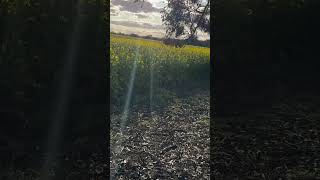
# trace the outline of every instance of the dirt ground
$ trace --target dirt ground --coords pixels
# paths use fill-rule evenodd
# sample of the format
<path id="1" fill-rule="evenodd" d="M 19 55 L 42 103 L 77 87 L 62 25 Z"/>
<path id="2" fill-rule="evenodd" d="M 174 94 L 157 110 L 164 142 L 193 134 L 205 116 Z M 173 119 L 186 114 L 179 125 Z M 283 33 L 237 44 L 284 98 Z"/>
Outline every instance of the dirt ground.
<path id="1" fill-rule="evenodd" d="M 255 113 L 251 112 L 244 114 L 236 114 L 229 117 L 221 118 L 217 118 L 213 120 L 214 124 L 211 136 L 213 145 L 211 149 L 211 165 L 213 170 L 211 179 L 294 179 L 298 180 L 303 179 L 320 179 L 320 141 L 319 137 L 320 123 L 320 97 L 306 94 L 302 96 L 292 97 L 281 100 L 281 103 L 275 104 L 271 107 Z"/>
<path id="2" fill-rule="evenodd" d="M 319 136 L 320 124 L 320 96 L 308 95 L 284 99 L 270 107 L 258 112 L 249 112 L 245 114 L 235 114 L 228 117 L 210 119 L 209 112 L 209 92 L 202 92 L 192 96 L 174 98 L 167 108 L 159 109 L 154 108 L 151 114 L 147 109 L 133 109 L 129 115 L 127 127 L 120 131 L 121 114 L 112 114 L 111 119 L 110 145 L 111 151 L 110 168 L 112 179 L 222 179 L 264 179 L 268 180 L 279 179 L 290 179 L 294 180 L 307 179 L 320 179 L 320 140 Z M 93 147 L 87 147 L 87 151 L 76 153 L 68 152 L 57 157 L 57 162 L 50 171 L 50 175 L 55 179 L 100 180 L 107 179 L 108 165 L 103 152 L 92 152 Z M 0 180 L 20 179 L 37 179 L 41 170 L 40 166 L 46 158 L 46 155 L 33 154 L 22 150 L 11 154 L 10 149 L 1 148 L 1 157 Z M 78 142 L 84 150 L 87 142 L 85 138 L 79 138 Z M 209 133 L 210 121 L 213 128 Z M 75 148 L 81 148 L 75 144 Z"/>
<path id="3" fill-rule="evenodd" d="M 146 110 L 133 111 L 128 117 L 128 126 L 121 132 L 120 125 L 121 115 L 112 115 L 111 126 L 111 174 L 113 178 L 118 179 L 209 179 L 210 169 L 209 155 L 210 151 L 210 139 L 209 135 L 210 123 L 209 113 L 210 109 L 209 102 L 209 92 L 197 94 L 183 98 L 175 98 L 167 108 L 159 110 L 155 109 L 150 113 Z"/>

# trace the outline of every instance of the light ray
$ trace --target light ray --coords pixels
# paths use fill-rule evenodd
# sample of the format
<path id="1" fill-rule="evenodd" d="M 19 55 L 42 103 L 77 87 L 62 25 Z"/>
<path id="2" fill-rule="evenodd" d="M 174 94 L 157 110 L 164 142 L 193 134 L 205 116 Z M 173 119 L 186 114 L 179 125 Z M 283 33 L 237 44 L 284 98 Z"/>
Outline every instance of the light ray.
<path id="1" fill-rule="evenodd" d="M 153 88 L 154 78 L 154 68 L 153 70 L 154 65 L 153 58 L 152 59 L 150 62 L 151 63 L 150 66 L 150 111 L 151 117 L 152 119 L 153 105 L 153 90 L 154 86 Z"/>
<path id="2" fill-rule="evenodd" d="M 41 179 L 49 180 L 53 178 L 53 176 L 50 176 L 50 171 L 52 167 L 54 160 L 57 166 L 58 164 L 58 160 L 56 157 L 59 151 L 60 147 L 61 139 L 63 135 L 64 124 L 66 109 L 68 106 L 70 96 L 71 86 L 73 79 L 74 69 L 76 65 L 76 60 L 75 56 L 77 52 L 78 45 L 78 41 L 80 37 L 82 26 L 81 18 L 79 17 L 80 13 L 80 5 L 78 2 L 77 7 L 77 13 L 74 20 L 75 22 L 73 27 L 74 29 L 69 42 L 69 50 L 66 55 L 65 62 L 62 73 L 62 79 L 57 91 L 57 98 L 54 107 L 53 113 L 51 117 L 51 124 L 48 136 L 47 145 L 46 150 L 47 156 L 41 171 Z"/>
<path id="3" fill-rule="evenodd" d="M 133 67 L 130 74 L 130 79 L 127 94 L 125 104 L 121 118 L 120 129 L 120 134 L 123 135 L 123 130 L 124 132 L 126 125 L 127 127 L 128 116 L 130 108 L 130 105 L 132 97 L 132 93 L 134 85 L 136 74 L 137 64 L 139 52 L 140 47 L 138 46 L 135 50 L 135 55 L 133 65 Z M 118 153 L 121 151 L 120 149 L 124 142 L 124 140 L 125 139 L 121 138 L 116 146 L 113 147 L 114 151 L 114 152 Z M 114 179 L 113 175 L 111 174 L 114 173 L 110 171 L 110 175 L 111 179 Z M 115 172 L 117 172 L 119 168 L 118 164 L 115 168 Z"/>
<path id="4" fill-rule="evenodd" d="M 137 47 L 135 51 L 135 58 L 133 63 L 133 67 L 131 72 L 129 85 L 124 108 L 121 119 L 121 130 L 122 132 L 124 128 L 127 124 L 129 109 L 130 104 L 132 97 L 132 93 L 135 79 L 137 66 L 137 62 L 139 50 L 139 47 Z"/>

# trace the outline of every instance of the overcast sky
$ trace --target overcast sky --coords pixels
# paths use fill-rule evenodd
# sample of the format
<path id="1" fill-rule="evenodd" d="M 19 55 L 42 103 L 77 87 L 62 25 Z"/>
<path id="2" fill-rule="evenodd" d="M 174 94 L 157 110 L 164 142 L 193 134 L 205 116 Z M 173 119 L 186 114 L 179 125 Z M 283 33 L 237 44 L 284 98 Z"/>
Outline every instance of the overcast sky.
<path id="1" fill-rule="evenodd" d="M 111 32 L 120 32 L 128 34 L 134 33 L 140 35 L 151 35 L 155 37 L 163 37 L 165 33 L 164 28 L 162 24 L 160 11 L 161 11 L 165 4 L 165 0 L 145 0 L 144 3 L 134 3 L 134 0 L 110 0 L 110 6 L 111 20 L 110 19 L 111 26 Z M 199 39 L 206 39 L 207 36 L 203 35 L 199 33 Z"/>

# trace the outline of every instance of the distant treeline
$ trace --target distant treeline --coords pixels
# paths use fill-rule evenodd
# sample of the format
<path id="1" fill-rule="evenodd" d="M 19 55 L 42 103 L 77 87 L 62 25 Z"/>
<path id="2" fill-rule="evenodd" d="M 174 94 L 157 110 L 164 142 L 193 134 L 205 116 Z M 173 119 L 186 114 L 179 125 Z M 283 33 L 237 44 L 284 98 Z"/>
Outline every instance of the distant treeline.
<path id="1" fill-rule="evenodd" d="M 193 40 L 192 42 L 187 40 L 181 39 L 172 39 L 172 41 L 173 41 L 177 44 L 191 45 L 198 46 L 206 47 L 210 47 L 210 40 L 200 41 L 202 40 Z M 154 40 L 159 41 L 163 41 L 166 39 L 162 38 L 154 37 L 151 35 L 143 36 L 132 33 L 133 34 L 125 34 L 120 32 L 116 33 L 115 32 L 111 32 L 111 34 L 121 35 L 126 36 L 136 37 L 140 38 Z"/>

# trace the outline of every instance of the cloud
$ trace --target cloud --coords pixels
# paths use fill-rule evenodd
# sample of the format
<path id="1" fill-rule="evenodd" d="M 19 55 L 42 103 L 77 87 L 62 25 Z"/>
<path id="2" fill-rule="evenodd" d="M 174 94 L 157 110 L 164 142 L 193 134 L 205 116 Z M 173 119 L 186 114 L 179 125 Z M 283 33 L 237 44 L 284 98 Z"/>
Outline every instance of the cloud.
<path id="1" fill-rule="evenodd" d="M 164 28 L 160 25 L 158 25 L 147 23 L 141 23 L 129 21 L 111 21 L 111 24 L 119 25 L 129 27 L 135 27 L 139 28 L 152 29 L 162 29 Z"/>
<path id="2" fill-rule="evenodd" d="M 134 0 L 111 0 L 112 5 L 110 6 L 119 6 L 119 10 L 122 11 L 126 11 L 136 13 L 143 12 L 147 13 L 154 12 L 158 12 L 162 11 L 160 9 L 155 7 L 149 2 L 145 0 L 144 2 L 134 2 Z"/>
<path id="3" fill-rule="evenodd" d="M 118 16 L 119 15 L 119 11 L 115 10 L 117 9 L 110 8 L 110 15 L 113 16 Z"/>

